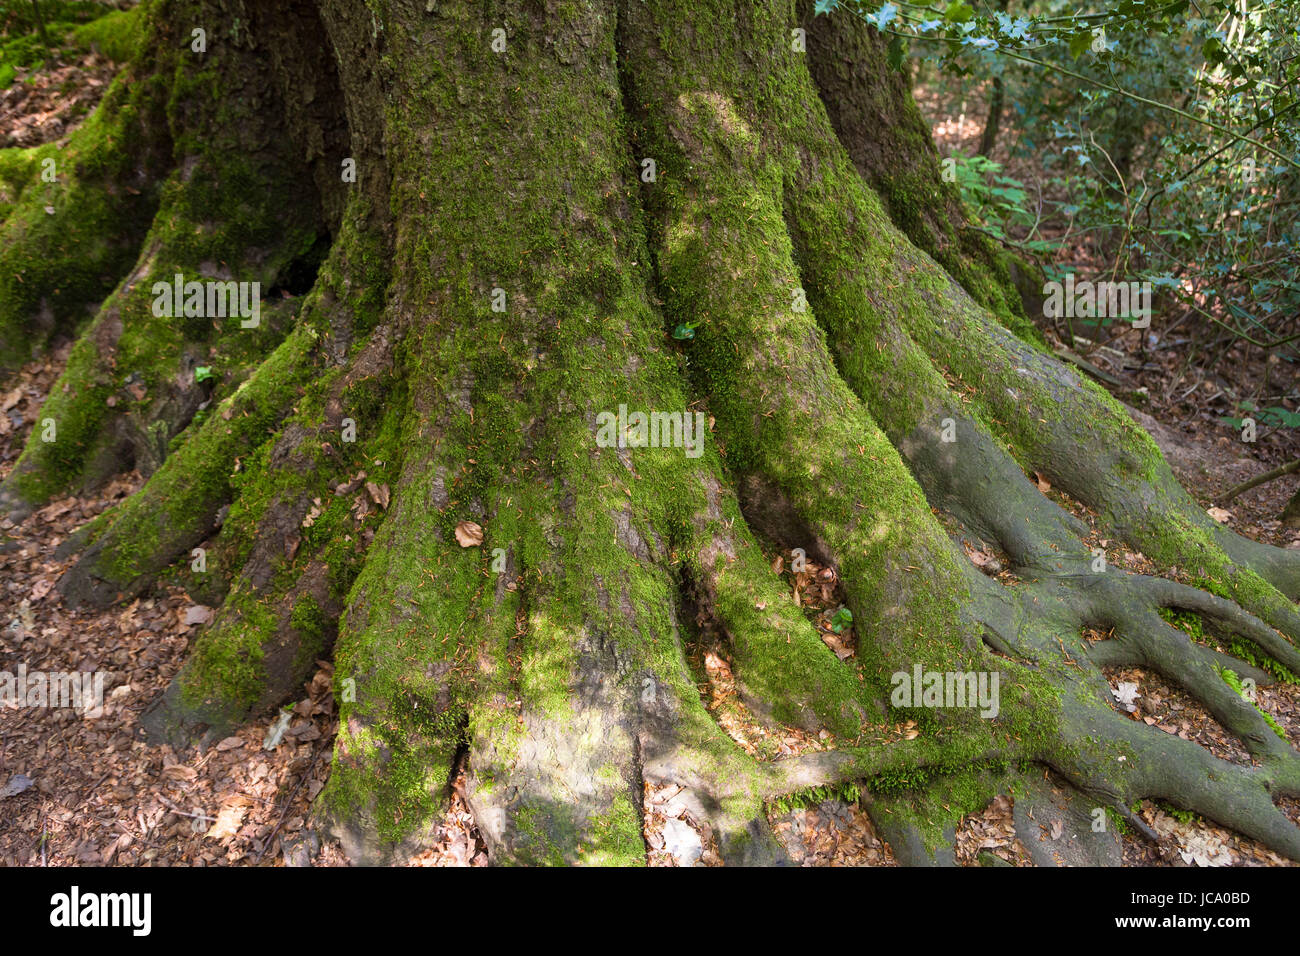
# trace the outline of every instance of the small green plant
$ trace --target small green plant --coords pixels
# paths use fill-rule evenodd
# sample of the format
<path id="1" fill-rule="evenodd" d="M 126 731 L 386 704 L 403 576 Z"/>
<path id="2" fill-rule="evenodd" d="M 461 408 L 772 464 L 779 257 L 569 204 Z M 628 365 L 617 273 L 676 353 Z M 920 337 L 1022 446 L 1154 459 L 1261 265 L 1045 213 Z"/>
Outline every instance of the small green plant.
<path id="1" fill-rule="evenodd" d="M 848 628 L 852 626 L 853 616 L 850 610 L 845 607 L 841 606 L 834 614 L 831 618 L 831 627 L 834 633 L 839 634 Z"/>
<path id="2" fill-rule="evenodd" d="M 1201 618 L 1194 613 L 1168 608 L 1162 608 L 1158 610 L 1162 619 L 1186 633 L 1195 641 L 1202 643 L 1220 643 L 1231 656 L 1267 672 L 1282 683 L 1300 683 L 1300 679 L 1282 664 L 1259 652 L 1255 645 L 1235 635 L 1231 635 L 1225 638 L 1206 634 Z M 1227 596 L 1225 590 L 1208 578 L 1197 578 L 1190 583 L 1199 589 L 1209 591 L 1223 597 Z"/>
<path id="3" fill-rule="evenodd" d="M 1030 250 L 1039 251 L 1047 249 L 1051 244 L 1033 238 L 1036 218 L 1027 208 L 1028 195 L 1021 181 L 1003 173 L 1001 164 L 982 155 L 967 156 L 956 152 L 951 157 L 956 184 L 964 202 L 982 226 L 984 231 L 1000 241 L 1011 242 Z M 1009 230 L 1030 233 L 1025 240 L 1012 240 L 1008 235 Z"/>
<path id="4" fill-rule="evenodd" d="M 771 810 L 777 815 L 783 815 L 793 811 L 807 808 L 831 799 L 837 799 L 850 804 L 857 803 L 861 796 L 860 788 L 851 782 L 834 786 L 822 786 L 805 789 L 785 796 L 773 799 L 770 803 Z"/>
<path id="5" fill-rule="evenodd" d="M 1267 672 L 1280 682 L 1293 684 L 1300 683 L 1300 679 L 1286 667 L 1272 658 L 1259 652 L 1253 644 L 1241 638 L 1234 636 L 1227 640 L 1228 653 L 1233 657 Z"/>
<path id="6" fill-rule="evenodd" d="M 1193 812 L 1174 807 L 1173 804 L 1159 803 L 1161 810 L 1183 825 L 1190 825 L 1198 820 L 1198 816 Z"/>
<path id="7" fill-rule="evenodd" d="M 1300 415 L 1280 406 L 1271 406 L 1267 408 L 1259 408 L 1252 402 L 1246 401 L 1238 404 L 1237 408 L 1253 419 L 1261 426 L 1269 428 L 1293 428 L 1300 427 Z M 1240 429 L 1244 422 L 1244 417 L 1224 417 L 1220 420 L 1234 429 Z"/>
<path id="8" fill-rule="evenodd" d="M 194 371 L 194 381 L 198 383 L 215 378 L 215 376 L 211 368 L 206 366 L 197 366 Z"/>
<path id="9" fill-rule="evenodd" d="M 1167 608 L 1160 608 L 1159 613 L 1162 619 L 1188 634 L 1193 640 L 1200 641 L 1204 640 L 1204 633 L 1202 621 L 1199 615 L 1189 612 Z"/>
<path id="10" fill-rule="evenodd" d="M 1128 822 L 1115 808 L 1108 806 L 1103 808 L 1110 825 L 1112 826 L 1115 832 L 1122 836 L 1127 835 L 1130 830 Z"/>

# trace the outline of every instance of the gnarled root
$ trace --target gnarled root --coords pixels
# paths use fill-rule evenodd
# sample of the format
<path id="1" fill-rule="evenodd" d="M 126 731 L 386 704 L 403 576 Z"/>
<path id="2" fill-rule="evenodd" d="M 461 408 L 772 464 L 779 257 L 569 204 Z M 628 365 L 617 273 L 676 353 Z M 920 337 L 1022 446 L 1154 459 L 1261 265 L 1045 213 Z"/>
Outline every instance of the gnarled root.
<path id="1" fill-rule="evenodd" d="M 954 824 L 1001 792 L 1016 792 L 1020 817 L 1048 804 L 1080 821 L 1151 796 L 1197 811 L 1300 860 L 1300 832 L 1272 802 L 1300 790 L 1298 754 L 1224 678 L 1225 669 L 1262 681 L 1266 673 L 1194 642 L 1161 615 L 1189 611 L 1263 660 L 1297 673 L 1296 558 L 1229 535 L 1202 515 L 1119 405 L 1004 329 L 1013 313 L 1001 282 L 973 289 L 997 318 L 897 230 L 834 133 L 803 55 L 787 43 L 793 4 L 631 3 L 529 9 L 510 24 L 509 55 L 484 61 L 485 14 L 473 4 L 325 3 L 316 23 L 340 52 L 341 105 L 364 170 L 346 209 L 309 174 L 300 240 L 322 221 L 336 238 L 311 291 L 256 348 L 232 330 L 160 330 L 142 293 L 153 277 L 221 255 L 244 272 L 284 267 L 300 242 L 254 243 L 232 216 L 218 215 L 200 251 L 161 214 L 135 270 L 98 316 L 51 411 L 83 424 L 72 450 L 30 449 L 6 499 L 26 503 L 87 478 L 120 433 L 102 406 L 127 358 L 157 358 L 137 423 L 175 441 L 141 493 L 76 536 L 80 557 L 59 587 L 68 600 L 102 603 L 142 591 L 201 549 L 209 564 L 178 575 L 218 611 L 147 726 L 174 741 L 216 734 L 279 703 L 333 646 L 340 724 L 331 779 L 316 809 L 358 861 L 400 860 L 431 839 L 454 772 L 467 761 L 467 798 L 496 863 L 640 862 L 644 788 L 667 787 L 728 862 L 784 862 L 765 815 L 766 801 L 825 786 L 862 785 L 868 810 L 904 862 L 950 862 Z M 1141 664 L 1177 683 L 1244 744 L 1251 765 L 1235 765 L 1120 714 L 1103 668 Z M 781 759 L 745 751 L 701 701 L 685 652 L 696 613 L 709 618 L 754 720 L 805 732 L 819 744 Z M 857 653 L 840 661 L 773 571 L 762 547 L 799 548 L 834 568 L 852 614 Z M 1161 563 L 1201 578 L 1213 592 L 1100 564 L 1085 523 L 1043 495 L 1030 470 L 1098 512 L 1103 527 Z M 199 424 L 175 373 L 204 347 L 243 357 Z M 191 227 L 194 196 L 228 196 L 232 180 L 175 172 L 162 206 Z M 900 693 L 929 672 L 968 676 L 992 695 L 952 700 Z M 1087 837 L 1059 852 L 1030 847 L 1039 862 L 1115 862 L 1115 839 Z M 1005 554 L 1008 584 L 977 571 L 962 547 Z M 636 414 L 678 424 L 652 448 Z M 639 184 L 628 146 L 657 161 L 658 177 Z M 679 324 L 695 331 L 679 350 L 664 333 Z M 277 18 L 307 16 L 296 3 L 274 6 Z M 1090 644 L 1087 626 L 1113 635 Z"/>

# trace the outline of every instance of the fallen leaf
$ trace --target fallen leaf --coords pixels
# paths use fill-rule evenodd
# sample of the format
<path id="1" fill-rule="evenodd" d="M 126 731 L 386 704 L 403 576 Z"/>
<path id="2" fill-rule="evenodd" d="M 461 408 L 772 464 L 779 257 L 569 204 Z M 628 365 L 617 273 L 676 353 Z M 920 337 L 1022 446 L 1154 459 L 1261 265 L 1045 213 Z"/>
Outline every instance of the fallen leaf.
<path id="1" fill-rule="evenodd" d="M 206 623 L 212 618 L 212 610 L 206 606 L 200 605 L 193 605 L 186 609 L 184 620 L 184 624 L 188 626 L 199 625 Z"/>
<path id="2" fill-rule="evenodd" d="M 0 799 L 4 799 L 21 793 L 33 786 L 34 782 L 31 778 L 23 774 L 15 774 L 10 779 L 3 787 L 0 787 Z"/>
<path id="3" fill-rule="evenodd" d="M 455 527 L 455 537 L 460 546 L 464 548 L 481 545 L 483 541 L 483 530 L 481 526 L 471 521 L 462 521 Z"/>
<path id="4" fill-rule="evenodd" d="M 227 839 L 235 836 L 239 829 L 247 808 L 242 806 L 232 805 L 221 808 L 215 823 L 205 834 L 205 838 L 219 840 Z"/>
<path id="5" fill-rule="evenodd" d="M 1142 696 L 1138 691 L 1138 684 L 1133 682 L 1121 682 L 1111 689 L 1117 701 L 1129 714 L 1136 710 L 1135 701 Z"/>
<path id="6" fill-rule="evenodd" d="M 371 499 L 383 509 L 387 510 L 390 499 L 390 492 L 387 484 L 378 484 L 367 481 L 366 488 L 371 497 Z"/>

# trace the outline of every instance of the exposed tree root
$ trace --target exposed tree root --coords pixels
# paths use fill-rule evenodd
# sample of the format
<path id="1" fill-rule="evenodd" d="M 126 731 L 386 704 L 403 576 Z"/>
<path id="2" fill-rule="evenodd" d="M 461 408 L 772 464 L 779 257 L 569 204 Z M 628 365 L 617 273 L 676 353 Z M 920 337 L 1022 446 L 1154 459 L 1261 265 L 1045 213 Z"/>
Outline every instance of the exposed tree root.
<path id="1" fill-rule="evenodd" d="M 113 82 L 93 114 L 63 143 L 20 152 L 24 168 L 12 176 L 21 187 L 0 225 L 0 368 L 9 369 L 31 358 L 55 336 L 67 334 L 96 310 L 138 257 L 140 245 L 160 204 L 160 185 L 172 166 L 172 143 L 167 114 L 168 76 L 178 67 L 170 28 L 159 16 L 149 16 L 139 57 Z M 157 13 L 156 6 L 137 15 Z"/>
<path id="2" fill-rule="evenodd" d="M 164 63 L 134 64 L 148 76 L 135 98 L 162 97 L 167 116 L 147 100 L 120 105 L 116 96 L 101 106 L 82 138 L 94 137 L 90 162 L 102 179 L 74 167 L 75 183 L 62 202 L 90 202 L 95 210 L 129 188 L 133 177 L 150 177 L 158 155 L 174 150 L 173 169 L 158 188 L 160 203 L 133 268 L 101 308 L 75 346 L 67 367 L 41 413 L 51 429 L 29 445 L 0 490 L 0 503 L 20 515 L 51 495 L 97 482 L 132 465 L 149 475 L 163 462 L 170 444 L 211 397 L 211 388 L 195 371 L 206 367 L 228 392 L 271 353 L 291 319 L 284 307 L 268 305 L 265 315 L 240 314 L 229 301 L 220 318 L 204 317 L 205 305 L 191 310 L 189 293 L 161 312 L 156 284 L 220 281 L 258 282 L 267 295 L 293 285 L 295 269 L 309 277 L 328 227 L 319 192 L 309 188 L 310 168 L 302 161 L 301 144 L 269 119 L 291 113 L 264 54 L 236 38 L 215 42 L 211 54 L 167 56 Z M 66 260 L 87 254 L 83 248 L 47 249 L 40 236 L 21 233 L 22 222 L 11 217 L 4 228 L 18 231 L 14 254 L 42 262 L 62 277 L 88 265 L 102 271 L 94 256 L 70 269 Z M 176 43 L 168 3 L 148 13 L 155 28 L 149 50 Z M 104 245 L 117 227 L 108 210 L 87 242 Z M 4 297 L 5 308 L 23 323 L 33 308 L 26 297 Z M 223 96 L 225 75 L 241 75 L 248 87 L 240 97 Z M 201 22 L 227 19 L 217 3 L 193 12 Z M 24 288 L 40 289 L 40 275 L 30 282 L 18 277 Z M 63 228 L 58 233 L 76 236 L 80 230 Z M 120 129 L 98 129 L 116 121 Z M 169 67 L 176 75 L 162 81 Z"/>
<path id="3" fill-rule="evenodd" d="M 645 786 L 677 785 L 693 818 L 709 824 L 725 862 L 783 863 L 763 803 L 814 787 L 863 784 L 871 817 L 903 863 L 952 862 L 955 824 L 1001 791 L 1083 822 L 1153 796 L 1196 811 L 1300 860 L 1300 835 L 1272 799 L 1300 792 L 1300 757 L 1219 674 L 1265 675 L 1166 624 L 1161 609 L 1187 610 L 1298 673 L 1300 562 L 1219 529 L 1176 484 L 1158 452 L 1115 402 L 1006 330 L 1019 315 L 1005 274 L 982 276 L 992 253 L 942 228 L 942 203 L 911 217 L 898 204 L 912 186 L 885 183 L 846 111 L 871 91 L 838 71 L 814 70 L 789 42 L 795 4 L 544 4 L 508 14 L 504 52 L 485 45 L 501 11 L 458 2 L 425 5 L 286 0 L 257 15 L 267 38 L 301 28 L 338 56 L 318 98 L 293 93 L 311 73 L 309 57 L 230 40 L 170 91 L 176 162 L 134 270 L 101 308 L 47 407 L 61 438 L 29 447 L 2 500 L 14 513 L 131 461 L 152 474 L 143 491 L 75 536 L 80 558 L 59 585 L 68 602 L 110 603 L 171 575 L 218 610 L 146 727 L 177 743 L 217 734 L 280 703 L 319 656 L 333 652 L 341 719 L 333 772 L 316 810 L 359 862 L 399 860 L 428 841 L 460 759 L 467 758 L 466 796 L 495 863 L 640 862 Z M 703 706 L 684 657 L 684 592 L 718 623 L 746 706 L 760 720 L 834 735 L 835 749 L 772 760 L 746 754 Z M 152 281 L 177 273 L 282 282 L 327 233 L 333 242 L 308 295 L 269 311 L 262 330 L 158 319 L 149 308 Z M 1237 766 L 1120 714 L 1102 666 L 1148 666 L 1191 693 L 1247 749 L 1252 765 Z M 758 535 L 836 566 L 858 638 L 855 656 L 840 662 L 805 618 L 757 546 Z M 1041 493 L 1025 471 L 1039 471 L 1164 567 L 1202 578 L 1212 592 L 1099 564 L 1083 524 Z M 1000 689 L 985 706 L 897 698 L 899 674 L 982 674 Z M 620 411 L 685 415 L 697 442 L 661 448 L 604 422 Z M 1115 862 L 1114 838 L 1085 837 L 1060 854 L 1027 844 L 1038 862 Z M 191 86 L 218 91 L 233 68 L 267 96 L 259 111 L 239 96 L 176 98 Z M 960 542 L 986 542 L 1010 561 L 1010 585 L 978 572 Z M 874 743 L 873 726 L 908 719 L 915 738 Z M 345 149 L 359 162 L 345 205 L 335 163 Z M 210 395 L 192 371 L 215 361 L 229 373 Z M 277 142 L 266 116 L 289 112 L 294 135 Z M 677 352 L 664 332 L 682 324 L 695 335 Z M 257 159 L 234 169 L 217 161 L 239 147 Z M 924 154 L 918 189 L 934 183 L 933 155 Z M 908 105 L 892 78 L 879 103 Z M 829 47 L 880 53 L 860 36 Z M 1114 631 L 1109 641 L 1085 641 L 1085 626 Z M 646 157 L 659 175 L 635 181 Z"/>

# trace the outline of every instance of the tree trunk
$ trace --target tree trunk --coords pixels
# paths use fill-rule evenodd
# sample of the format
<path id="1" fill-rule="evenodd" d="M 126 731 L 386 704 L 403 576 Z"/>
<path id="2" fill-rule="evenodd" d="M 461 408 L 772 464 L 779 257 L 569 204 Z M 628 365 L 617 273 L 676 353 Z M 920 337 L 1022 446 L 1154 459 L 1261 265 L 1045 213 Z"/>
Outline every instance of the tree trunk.
<path id="1" fill-rule="evenodd" d="M 331 776 L 316 810 L 359 862 L 398 860 L 429 840 L 458 761 L 467 761 L 469 803 L 495 862 L 639 862 L 644 786 L 673 784 L 729 862 L 780 862 L 764 802 L 811 788 L 860 783 L 869 809 L 903 861 L 949 861 L 955 821 L 1013 788 L 1025 810 L 1053 798 L 1036 782 L 1054 770 L 1081 819 L 1153 796 L 1206 815 L 1300 860 L 1300 834 L 1272 801 L 1300 791 L 1300 761 L 1216 671 L 1228 661 L 1161 620 L 1160 608 L 1179 608 L 1296 673 L 1300 558 L 1224 531 L 1180 488 L 1149 437 L 1107 395 L 1035 346 L 993 250 L 971 242 L 907 92 L 865 30 L 782 2 L 417 3 L 406 0 L 155 0 L 144 7 L 154 42 L 87 125 L 123 133 L 76 139 L 79 158 L 59 192 L 120 204 L 118 169 L 138 171 L 131 207 L 154 212 L 143 231 L 96 218 L 61 238 L 31 226 L 44 196 L 25 195 L 3 226 L 6 257 L 64 256 L 0 299 L 0 340 L 17 356 L 76 326 L 76 304 L 111 286 L 41 415 L 57 425 L 54 442 L 35 433 L 0 498 L 15 515 L 134 463 L 152 473 L 144 489 L 67 542 L 77 560 L 58 585 L 69 604 L 122 601 L 167 575 L 220 609 L 145 727 L 177 744 L 215 736 L 280 704 L 332 652 L 341 717 Z M 745 753 L 705 708 L 686 662 L 695 610 L 714 624 L 755 719 L 830 734 L 828 749 L 778 760 Z M 1118 713 L 1101 668 L 1143 664 L 1180 684 L 1246 745 L 1255 765 L 1238 767 Z M 815 554 L 845 585 L 858 653 L 841 662 L 792 599 L 760 545 Z M 156 296 L 175 277 L 262 282 L 260 326 L 229 316 L 157 317 Z M 897 703 L 894 675 L 915 670 L 999 675 L 998 713 Z M 1099 514 L 1099 530 L 1166 567 L 1192 570 L 1209 590 L 1098 566 L 1082 523 L 1043 495 L 1028 471 Z M 698 442 L 648 448 L 633 412 L 702 416 Z M 100 248 L 132 245 L 137 258 L 103 255 L 94 281 L 65 296 L 58 272 Z M 1083 825 L 1065 857 L 1117 862 L 1119 844 Z M 1015 586 L 980 574 L 962 543 L 1004 550 Z M 1089 645 L 1084 625 L 1113 629 L 1113 639 Z M 206 26 L 206 53 L 193 52 L 188 30 Z M 903 740 L 889 728 L 909 718 L 922 733 Z"/>

